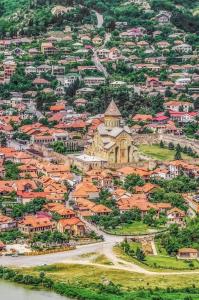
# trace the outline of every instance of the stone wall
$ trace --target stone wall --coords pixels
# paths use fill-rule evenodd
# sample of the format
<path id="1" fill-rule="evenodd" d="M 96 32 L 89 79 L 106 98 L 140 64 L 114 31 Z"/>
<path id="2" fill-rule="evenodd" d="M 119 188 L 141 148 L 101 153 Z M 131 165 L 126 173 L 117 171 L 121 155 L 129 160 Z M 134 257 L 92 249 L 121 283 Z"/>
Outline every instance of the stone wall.
<path id="1" fill-rule="evenodd" d="M 136 146 L 138 146 L 140 144 L 148 144 L 152 145 L 153 144 L 157 144 L 159 143 L 161 139 L 160 138 L 160 134 L 156 133 L 151 133 L 149 134 L 132 134 L 132 136 Z"/>
<path id="2" fill-rule="evenodd" d="M 163 143 L 169 144 L 171 142 L 175 145 L 180 144 L 181 147 L 191 147 L 193 151 L 195 151 L 198 155 L 199 153 L 199 140 L 191 139 L 186 138 L 185 136 L 181 136 L 169 135 L 163 134 L 165 135 L 160 135 L 160 140 L 162 140 L 165 142 Z"/>
<path id="3" fill-rule="evenodd" d="M 37 156 L 37 154 L 35 154 L 36 157 L 42 161 L 43 160 L 53 161 L 57 161 L 59 163 L 65 164 L 69 166 L 70 164 L 69 159 L 67 155 L 63 155 L 58 153 L 54 151 L 49 149 L 43 145 L 42 146 L 34 143 L 35 144 L 32 144 L 30 148 L 37 151 L 43 155 L 41 156 Z M 31 154 L 33 154 L 32 152 Z"/>

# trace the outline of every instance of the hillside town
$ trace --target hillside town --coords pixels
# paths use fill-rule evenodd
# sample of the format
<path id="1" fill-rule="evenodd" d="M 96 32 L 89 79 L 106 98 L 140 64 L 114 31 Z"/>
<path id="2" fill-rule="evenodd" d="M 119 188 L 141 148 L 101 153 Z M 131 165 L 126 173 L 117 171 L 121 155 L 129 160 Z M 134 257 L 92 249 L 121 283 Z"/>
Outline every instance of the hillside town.
<path id="1" fill-rule="evenodd" d="M 54 5 L 49 10 L 54 26 L 46 20 L 45 33 L 40 31 L 43 25 L 29 22 L 26 27 L 18 18 L 18 33 L 10 26 L 7 35 L 0 28 L 0 265 L 12 265 L 21 261 L 26 266 L 32 266 L 31 257 L 47 257 L 44 263 L 63 262 L 56 259 L 65 251 L 73 263 L 73 253 L 88 255 L 87 248 L 93 253 L 101 245 L 111 264 L 119 268 L 119 252 L 121 264 L 131 262 L 136 266 L 124 265 L 126 271 L 131 267 L 137 271 L 138 266 L 152 272 L 167 270 L 191 271 L 199 269 L 199 79 L 198 31 L 185 28 L 185 23 L 179 25 L 173 10 L 169 10 L 154 1 L 131 0 L 127 2 L 120 1 L 119 7 L 108 7 L 104 14 L 94 6 L 90 11 L 87 4 L 74 6 Z M 21 15 L 10 16 L 10 24 Z M 183 9 L 178 5 L 178 14 L 183 16 Z M 37 6 L 30 9 L 40 9 L 41 3 Z M 133 15 L 137 22 L 131 20 Z M 55 257 L 50 259 L 49 253 Z"/>

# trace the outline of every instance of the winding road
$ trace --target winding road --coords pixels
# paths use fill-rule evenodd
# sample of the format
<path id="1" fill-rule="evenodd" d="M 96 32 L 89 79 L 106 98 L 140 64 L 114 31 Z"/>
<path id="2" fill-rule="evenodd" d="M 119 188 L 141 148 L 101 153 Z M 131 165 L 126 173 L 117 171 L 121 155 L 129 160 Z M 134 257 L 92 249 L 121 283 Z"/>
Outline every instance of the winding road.
<path id="1" fill-rule="evenodd" d="M 199 274 L 199 271 L 194 271 L 162 272 L 156 272 L 148 270 L 132 262 L 129 262 L 117 256 L 117 254 L 113 251 L 113 247 L 120 243 L 124 240 L 123 236 L 110 235 L 101 231 L 100 229 L 84 220 L 87 224 L 90 229 L 95 231 L 99 235 L 103 235 L 104 241 L 85 245 L 77 246 L 76 249 L 58 253 L 47 254 L 43 255 L 35 256 L 20 256 L 16 257 L 6 256 L 0 256 L 0 265 L 4 266 L 23 267 L 32 267 L 44 265 L 55 264 L 59 263 L 70 264 L 75 264 L 100 267 L 101 268 L 105 268 L 119 270 L 149 275 L 184 275 L 184 274 L 188 275 Z M 97 256 L 102 255 L 112 263 L 109 265 L 100 264 L 92 261 L 92 257 L 93 255 Z"/>
<path id="2" fill-rule="evenodd" d="M 157 272 L 148 270 L 143 267 L 136 264 L 132 262 L 129 262 L 121 258 L 113 251 L 113 247 L 120 243 L 124 240 L 124 236 L 118 236 L 112 235 L 105 233 L 98 228 L 94 225 L 82 218 L 82 219 L 86 224 L 89 229 L 95 231 L 99 235 L 103 236 L 104 241 L 85 245 L 77 246 L 76 249 L 63 252 L 42 255 L 36 256 L 20 256 L 16 257 L 6 256 L 0 256 L 0 265 L 4 266 L 23 267 L 31 267 L 61 263 L 68 264 L 75 264 L 100 267 L 101 268 L 105 268 L 125 271 L 149 275 L 160 275 L 158 276 L 167 275 L 188 275 L 199 274 L 199 271 L 187 271 Z M 111 264 L 107 265 L 93 262 L 93 255 L 97 257 L 98 256 L 103 255 Z"/>
<path id="3" fill-rule="evenodd" d="M 96 14 L 97 22 L 97 28 L 101 28 L 103 26 L 104 20 L 103 15 L 98 12 L 94 10 L 92 11 Z"/>
<path id="4" fill-rule="evenodd" d="M 106 69 L 100 61 L 98 57 L 97 52 L 98 49 L 102 49 L 109 40 L 110 40 L 111 34 L 107 33 L 105 33 L 105 36 L 103 44 L 100 48 L 95 49 L 94 47 L 93 50 L 93 55 L 92 60 L 94 63 L 97 69 L 104 74 L 105 78 L 109 77 L 108 76 L 108 73 Z M 104 22 L 104 18 L 103 15 L 98 12 L 94 10 L 92 11 L 96 14 L 97 22 L 97 27 L 98 29 L 102 28 Z"/>
<path id="5" fill-rule="evenodd" d="M 17 257 L 3 256 L 0 259 L 0 265 L 4 266 L 15 267 L 32 267 L 53 264 L 59 263 L 70 264 L 82 265 L 89 266 L 94 266 L 102 268 L 120 270 L 137 273 L 148 275 L 160 275 L 158 276 L 167 275 L 188 275 L 199 274 L 199 271 L 189 271 L 167 272 L 156 272 L 150 271 L 146 269 L 131 262 L 128 262 L 123 259 L 119 258 L 113 251 L 113 246 L 117 243 L 114 241 L 110 242 L 106 242 L 106 241 L 93 244 L 87 245 L 78 246 L 76 249 L 65 252 L 50 254 L 35 256 L 21 256 Z M 92 254 L 99 255 L 104 255 L 111 263 L 111 265 L 106 265 L 92 262 Z"/>

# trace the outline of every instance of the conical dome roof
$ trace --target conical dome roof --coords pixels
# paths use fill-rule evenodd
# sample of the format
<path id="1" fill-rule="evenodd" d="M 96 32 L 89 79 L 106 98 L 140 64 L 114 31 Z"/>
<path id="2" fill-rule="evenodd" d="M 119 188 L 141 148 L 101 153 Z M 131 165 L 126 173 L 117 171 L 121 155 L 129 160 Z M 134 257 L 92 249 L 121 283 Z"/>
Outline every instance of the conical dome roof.
<path id="1" fill-rule="evenodd" d="M 121 115 L 121 114 L 117 106 L 113 100 L 112 100 L 109 105 L 107 109 L 104 114 L 104 116 L 111 116 L 120 117 Z"/>

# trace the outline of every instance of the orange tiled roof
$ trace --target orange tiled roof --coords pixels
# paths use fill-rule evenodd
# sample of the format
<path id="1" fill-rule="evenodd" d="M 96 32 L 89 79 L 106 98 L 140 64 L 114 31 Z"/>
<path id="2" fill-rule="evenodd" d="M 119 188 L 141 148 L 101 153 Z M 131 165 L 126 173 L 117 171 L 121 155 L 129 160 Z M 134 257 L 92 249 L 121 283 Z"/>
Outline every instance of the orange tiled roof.
<path id="1" fill-rule="evenodd" d="M 59 223 L 64 227 L 70 226 L 68 227 L 75 225 L 84 225 L 84 224 L 79 218 L 75 217 L 74 218 L 66 219 L 62 219 L 57 223 Z"/>
<path id="2" fill-rule="evenodd" d="M 30 226 L 34 228 L 44 227 L 48 227 L 53 225 L 53 224 L 49 219 L 49 218 L 42 217 L 42 218 L 37 217 L 37 216 L 30 215 L 25 217 L 24 217 L 23 221 L 22 221 L 19 223 L 25 226 Z"/>
<path id="3" fill-rule="evenodd" d="M 9 217 L 4 215 L 0 215 L 0 224 L 5 224 L 9 223 L 13 221 L 12 218 Z"/>
<path id="4" fill-rule="evenodd" d="M 151 171 L 149 171 L 137 168 L 131 167 L 130 167 L 126 166 L 128 167 L 124 167 L 117 170 L 118 173 L 123 173 L 121 174 L 128 176 L 126 175 L 136 174 L 142 177 L 143 176 L 149 176 L 151 173 Z"/>
<path id="5" fill-rule="evenodd" d="M 150 115 L 136 114 L 132 119 L 135 121 L 151 121 L 153 117 Z"/>
<path id="6" fill-rule="evenodd" d="M 89 209 L 93 212 L 96 213 L 110 213 L 113 211 L 104 205 L 100 204 L 98 205 L 96 205 Z"/>
<path id="7" fill-rule="evenodd" d="M 198 250 L 193 248 L 182 248 L 177 251 L 180 253 L 198 253 Z"/>
<path id="8" fill-rule="evenodd" d="M 95 203 L 87 199 L 82 198 L 78 198 L 76 201 L 76 203 L 80 209 L 81 207 L 83 208 L 90 209 L 97 204 L 95 204 Z"/>
<path id="9" fill-rule="evenodd" d="M 182 216 L 185 216 L 185 212 L 178 208 L 175 207 L 173 208 L 169 210 L 168 210 L 167 214 L 172 214 L 174 212 L 175 213 L 176 212 Z"/>
<path id="10" fill-rule="evenodd" d="M 182 101 L 173 100 L 171 101 L 165 102 L 165 105 L 168 106 L 174 106 L 189 105 L 194 105 L 190 102 L 188 102 Z"/>
<path id="11" fill-rule="evenodd" d="M 53 105 L 50 107 L 50 111 L 58 111 L 65 110 L 65 105 Z"/>
<path id="12" fill-rule="evenodd" d="M 135 188 L 135 192 L 137 193 L 141 192 L 142 193 L 147 193 L 154 189 L 155 188 L 157 188 L 157 185 L 155 184 L 149 183 L 147 183 L 142 186 L 136 186 Z"/>
<path id="13" fill-rule="evenodd" d="M 64 205 L 60 204 L 57 204 L 50 208 L 48 208 L 49 210 L 50 211 L 58 214 L 62 216 L 69 215 L 67 216 L 74 215 L 75 215 L 75 213 L 72 209 L 68 208 L 67 209 Z"/>
<path id="14" fill-rule="evenodd" d="M 19 191 L 18 190 L 17 195 L 23 198 L 33 198 L 31 199 L 38 198 L 47 198 L 45 197 L 49 194 L 45 192 L 27 192 Z"/>
<path id="15" fill-rule="evenodd" d="M 98 192 L 98 189 L 92 182 L 84 181 L 82 182 L 77 185 L 76 186 L 75 191 L 72 193 L 74 197 L 87 197 L 88 194 L 94 192 L 94 193 Z"/>

